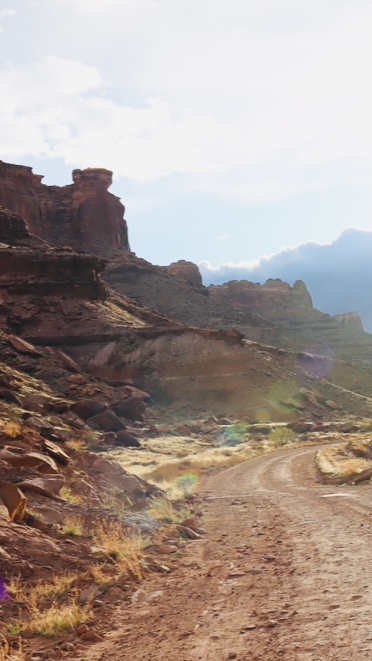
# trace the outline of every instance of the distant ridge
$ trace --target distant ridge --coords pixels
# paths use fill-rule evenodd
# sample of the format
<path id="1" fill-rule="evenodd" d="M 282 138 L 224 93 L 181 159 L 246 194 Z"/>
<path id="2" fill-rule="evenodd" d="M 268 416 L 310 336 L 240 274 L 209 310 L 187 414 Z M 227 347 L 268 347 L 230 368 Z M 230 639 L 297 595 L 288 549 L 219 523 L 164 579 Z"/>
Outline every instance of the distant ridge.
<path id="1" fill-rule="evenodd" d="M 255 267 L 240 265 L 223 264 L 214 270 L 203 263 L 200 267 L 204 284 L 221 284 L 228 281 L 245 279 L 262 283 L 271 278 L 279 278 L 293 285 L 296 280 L 304 280 L 312 297 L 314 307 L 331 315 L 336 315 L 355 311 L 359 313 L 366 331 L 372 333 L 372 232 L 359 230 L 350 228 L 346 230 L 332 243 L 323 245 L 311 242 L 292 248 L 283 250 L 273 256 L 262 258 Z"/>

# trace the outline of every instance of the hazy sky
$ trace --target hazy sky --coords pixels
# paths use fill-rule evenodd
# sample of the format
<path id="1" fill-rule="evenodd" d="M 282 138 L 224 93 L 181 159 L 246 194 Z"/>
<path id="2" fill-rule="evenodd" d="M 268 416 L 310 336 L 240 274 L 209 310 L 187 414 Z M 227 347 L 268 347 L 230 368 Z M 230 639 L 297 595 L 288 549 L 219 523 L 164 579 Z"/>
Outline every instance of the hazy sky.
<path id="1" fill-rule="evenodd" d="M 126 206 L 132 250 L 154 263 L 163 264 L 182 258 L 213 263 L 250 261 L 306 241 L 331 242 L 346 228 L 372 229 L 372 103 L 371 80 L 372 46 L 372 2 L 366 0 L 128 0 L 2 0 L 0 12 L 0 159 L 30 165 L 50 184 L 68 184 L 74 167 L 106 167 L 115 171 L 115 181 L 111 191 L 120 196 Z"/>

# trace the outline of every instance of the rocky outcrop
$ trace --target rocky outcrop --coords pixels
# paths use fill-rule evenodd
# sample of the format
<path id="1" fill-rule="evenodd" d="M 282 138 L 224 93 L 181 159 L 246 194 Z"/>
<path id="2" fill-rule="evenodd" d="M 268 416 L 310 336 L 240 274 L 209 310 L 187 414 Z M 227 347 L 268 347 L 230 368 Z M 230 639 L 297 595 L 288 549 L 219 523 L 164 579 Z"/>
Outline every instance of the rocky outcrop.
<path id="1" fill-rule="evenodd" d="M 25 219 L 30 232 L 54 245 L 71 247 L 76 250 L 83 250 L 102 256 L 109 254 L 116 250 L 129 250 L 127 227 L 124 217 L 125 210 L 118 197 L 109 193 L 108 189 L 112 182 L 112 172 L 104 169 L 94 168 L 73 171 L 73 184 L 61 187 L 42 185 L 42 176 L 34 174 L 30 167 L 9 164 L 0 161 L 0 204 Z"/>
<path id="2" fill-rule="evenodd" d="M 106 299 L 106 289 L 99 276 L 105 266 L 105 261 L 93 255 L 76 254 L 69 250 L 53 248 L 30 234 L 23 219 L 19 216 L 0 207 L 0 295 L 3 301 L 10 301 L 12 297 L 22 295 L 45 296 L 69 296 L 86 299 L 101 300 Z"/>
<path id="3" fill-rule="evenodd" d="M 203 288 L 202 278 L 199 270 L 196 264 L 185 260 L 180 260 L 176 262 L 161 268 L 168 274 L 175 277 L 189 285 L 195 288 L 199 289 Z"/>
<path id="4" fill-rule="evenodd" d="M 251 311 L 264 316 L 272 321 L 277 321 L 300 319 L 313 316 L 314 310 L 311 298 L 304 282 L 298 280 L 292 287 L 287 283 L 277 279 L 270 279 L 263 285 L 244 280 L 238 281 L 231 281 L 223 285 L 210 285 L 208 290 L 211 300 L 223 304 L 242 306 L 248 307 Z"/>
<path id="5" fill-rule="evenodd" d="M 357 312 L 351 312 L 348 313 L 336 315 L 333 317 L 343 325 L 349 328 L 354 330 L 364 332 L 363 324 L 362 320 L 360 316 Z"/>

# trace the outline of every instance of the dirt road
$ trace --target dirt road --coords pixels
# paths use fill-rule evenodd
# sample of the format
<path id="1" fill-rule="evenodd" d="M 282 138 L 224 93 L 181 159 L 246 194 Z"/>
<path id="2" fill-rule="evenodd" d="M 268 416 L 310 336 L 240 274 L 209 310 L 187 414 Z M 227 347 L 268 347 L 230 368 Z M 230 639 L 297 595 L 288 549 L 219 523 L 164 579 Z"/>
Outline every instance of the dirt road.
<path id="1" fill-rule="evenodd" d="M 176 570 L 168 577 L 154 576 L 142 586 L 133 605 L 128 609 L 112 610 L 112 631 L 106 639 L 90 648 L 89 661 L 220 661 L 228 659 L 277 661 L 371 661 L 372 654 L 372 484 L 334 488 L 318 484 L 313 463 L 314 448 L 304 448 L 256 458 L 206 480 L 202 487 L 205 500 L 205 526 L 209 534 L 203 540 L 190 543 L 188 551 Z"/>

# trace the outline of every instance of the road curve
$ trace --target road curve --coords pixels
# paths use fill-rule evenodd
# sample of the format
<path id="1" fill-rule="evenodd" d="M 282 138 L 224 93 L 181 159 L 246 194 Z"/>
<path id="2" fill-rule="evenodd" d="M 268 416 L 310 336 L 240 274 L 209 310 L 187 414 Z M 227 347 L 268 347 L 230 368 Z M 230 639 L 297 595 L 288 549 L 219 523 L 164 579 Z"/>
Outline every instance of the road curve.
<path id="1" fill-rule="evenodd" d="M 244 661 L 372 661 L 372 541 L 371 536 L 372 486 L 368 484 L 344 487 L 323 486 L 318 483 L 314 463 L 315 449 L 307 447 L 258 457 L 204 480 L 202 494 L 207 537 L 189 544 L 187 553 L 168 578 L 156 575 L 145 583 L 129 609 L 118 608 L 112 612 L 112 630 L 105 641 L 94 646 L 89 653 L 89 661 L 223 661 L 227 659 Z"/>

